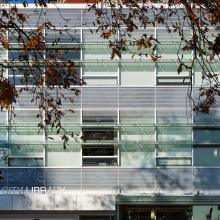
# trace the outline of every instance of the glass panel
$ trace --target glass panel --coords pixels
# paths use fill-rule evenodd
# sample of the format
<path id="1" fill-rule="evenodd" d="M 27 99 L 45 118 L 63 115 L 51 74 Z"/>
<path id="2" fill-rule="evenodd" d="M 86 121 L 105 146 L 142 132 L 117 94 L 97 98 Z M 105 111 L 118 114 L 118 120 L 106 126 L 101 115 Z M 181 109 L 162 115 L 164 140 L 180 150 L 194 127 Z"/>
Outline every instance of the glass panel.
<path id="1" fill-rule="evenodd" d="M 44 146 L 42 145 L 37 145 L 31 144 L 29 145 L 21 144 L 19 145 L 10 145 L 9 148 L 9 155 L 12 156 L 42 156 L 43 158 L 44 150 Z"/>
<path id="2" fill-rule="evenodd" d="M 26 52 L 16 49 L 18 50 L 9 50 L 8 55 L 8 59 L 11 61 L 20 61 L 24 62 L 28 61 L 29 62 L 33 61 L 38 62 L 43 59 L 44 55 L 42 51 L 36 50 L 37 51 L 30 50 Z"/>
<path id="3" fill-rule="evenodd" d="M 105 76 L 101 77 L 103 76 L 98 77 L 94 77 L 84 76 L 83 78 L 85 81 L 87 85 L 117 85 L 118 83 L 117 77 L 103 77 Z"/>
<path id="4" fill-rule="evenodd" d="M 175 76 L 177 77 L 173 76 L 175 77 L 166 76 L 168 77 L 161 77 L 157 76 L 157 85 L 188 85 L 190 84 L 190 80 L 188 76 L 186 77 L 181 77 Z"/>
<path id="5" fill-rule="evenodd" d="M 80 123 L 80 112 L 79 110 L 75 110 L 73 106 L 74 112 L 65 112 L 65 113 L 62 117 L 62 125 L 66 127 L 67 129 L 67 127 L 71 127 L 73 125 L 79 125 Z M 73 127 L 72 129 L 75 133 L 76 130 L 77 132 L 80 130 L 75 128 L 77 127 Z"/>
<path id="6" fill-rule="evenodd" d="M 166 55 L 169 54 L 172 56 L 172 55 L 176 57 L 177 56 L 177 52 L 179 48 L 179 45 L 177 44 L 164 43 L 162 44 L 158 44 L 157 46 L 158 50 L 157 51 L 159 55 L 166 54 Z M 167 59 L 167 56 L 166 57 Z"/>
<path id="7" fill-rule="evenodd" d="M 55 57 L 57 61 L 58 60 L 79 60 L 80 58 L 80 48 L 79 48 L 75 46 L 75 49 L 72 45 L 71 49 L 63 49 L 61 48 L 57 49 L 59 48 L 55 49 L 57 48 L 52 48 L 46 52 L 46 59 Z"/>
<path id="8" fill-rule="evenodd" d="M 12 85 L 13 84 L 17 86 L 26 85 L 38 85 L 39 83 L 39 81 L 37 81 L 32 77 L 30 77 L 26 78 L 28 77 L 19 76 L 13 77 L 9 76 L 9 81 Z"/>
<path id="9" fill-rule="evenodd" d="M 48 138 L 47 139 L 47 144 L 55 144 L 59 143 L 62 147 L 63 145 L 62 137 L 63 135 L 64 134 L 62 130 L 60 131 L 59 131 L 55 128 L 50 128 L 46 130 L 46 134 Z M 76 135 L 77 136 L 71 137 L 71 135 L 68 136 L 69 140 L 68 141 L 68 145 L 71 146 L 71 144 L 74 144 L 78 142 L 79 141 L 81 141 L 80 137 L 80 133 L 81 129 L 80 127 L 67 127 L 66 125 L 65 129 L 67 133 L 72 133 Z"/>
<path id="10" fill-rule="evenodd" d="M 9 43 L 12 45 L 20 43 L 24 43 L 22 42 L 26 43 L 28 42 L 28 38 L 16 30 L 17 29 L 12 28 L 10 29 L 9 30 L 8 35 L 9 39 Z M 26 35 L 29 37 L 32 35 L 33 37 L 33 33 L 36 32 L 36 29 L 22 29 L 24 30 Z M 18 35 L 21 34 L 22 38 L 22 39 L 21 41 L 21 37 Z M 29 13 L 28 15 L 30 15 Z M 32 12 L 33 14 L 33 11 Z"/>
<path id="11" fill-rule="evenodd" d="M 196 65 L 194 70 L 195 72 L 194 77 L 195 81 L 195 85 L 197 86 L 201 86 L 202 83 L 206 83 L 206 80 L 202 80 L 202 72 L 203 72 L 202 68 L 198 65 Z M 217 79 L 220 80 L 220 76 L 219 72 L 220 68 L 220 65 L 218 61 L 210 63 L 208 63 L 206 64 L 208 68 L 211 72 L 215 72 L 212 74 L 217 74 Z M 213 80 L 213 84 L 214 82 L 215 77 L 212 79 L 211 79 L 210 76 L 208 80 Z"/>
<path id="12" fill-rule="evenodd" d="M 103 125 L 110 124 L 116 124 L 117 122 L 117 112 L 116 110 L 108 111 L 93 110 L 89 110 L 85 111 L 85 109 L 82 114 L 83 114 L 82 119 L 83 124 L 98 124 L 96 125 L 105 124 Z"/>
<path id="13" fill-rule="evenodd" d="M 2 147 L 6 147 L 8 142 L 8 138 L 7 134 L 8 128 L 6 127 L 0 126 L 0 149 Z"/>
<path id="14" fill-rule="evenodd" d="M 112 75 L 116 75 L 118 72 L 118 67 L 117 63 L 105 63 L 101 62 L 103 63 L 85 63 L 83 67 L 83 75 L 90 76 L 100 76 Z"/>
<path id="15" fill-rule="evenodd" d="M 194 142 L 197 143 L 207 143 L 205 144 L 214 143 L 220 143 L 220 129 L 218 128 L 208 128 L 210 129 L 204 128 L 205 129 L 201 128 L 195 128 L 194 131 Z"/>
<path id="16" fill-rule="evenodd" d="M 155 112 L 153 108 L 151 109 L 153 110 L 149 110 L 149 108 L 145 110 L 136 110 L 136 111 L 131 109 L 127 110 L 120 110 L 120 123 L 123 125 L 127 125 L 125 124 L 132 125 L 130 124 L 143 125 L 154 124 L 155 122 Z"/>
<path id="17" fill-rule="evenodd" d="M 169 42 L 167 43 L 162 43 L 157 45 L 157 52 L 159 56 L 161 56 L 162 60 L 163 58 L 168 59 L 176 59 L 178 55 L 181 56 L 183 56 L 183 59 L 190 59 L 192 56 L 191 51 L 185 51 L 181 50 L 181 48 L 179 44 L 179 42 L 172 44 Z"/>
<path id="18" fill-rule="evenodd" d="M 167 206 L 157 205 L 159 206 L 147 205 L 139 205 L 141 204 L 136 205 L 132 205 L 128 204 L 130 205 L 120 205 L 119 208 L 119 220 L 157 220 L 155 219 L 162 220 L 188 220 L 192 219 L 192 207 L 188 206 L 177 206 L 173 205 Z M 206 219 L 202 219 L 200 220 L 204 220 Z M 193 218 L 194 220 L 194 215 Z M 200 219 L 195 219 L 198 220 Z"/>
<path id="19" fill-rule="evenodd" d="M 174 32 L 173 30 L 170 34 L 166 29 L 157 29 L 157 38 L 161 43 L 166 42 L 172 43 L 173 44 L 179 42 L 180 42 L 181 38 L 178 33 L 179 32 Z M 190 30 L 188 30 L 188 35 L 189 33 L 190 35 Z M 187 30 L 185 30 L 186 31 L 187 33 Z"/>
<path id="20" fill-rule="evenodd" d="M 155 85 L 155 67 L 154 63 L 122 63 L 121 68 L 121 85 Z"/>
<path id="21" fill-rule="evenodd" d="M 68 73 L 68 69 L 62 67 L 64 66 L 60 65 L 60 66 L 56 65 L 58 66 L 51 68 L 53 69 L 46 69 L 45 71 L 46 83 L 49 87 L 49 85 L 55 86 L 53 85 L 63 85 L 65 81 L 66 85 L 78 85 L 81 83 L 79 79 L 80 77 L 80 72 L 79 68 L 75 67 L 74 68 L 72 74 L 70 74 Z"/>
<path id="22" fill-rule="evenodd" d="M 37 126 L 35 127 L 19 127 L 11 128 L 9 131 L 9 140 L 10 144 L 20 144 L 31 143 L 29 144 L 36 143 L 43 143 L 44 141 L 44 137 L 42 129 L 41 131 Z"/>
<path id="23" fill-rule="evenodd" d="M 191 166 L 191 158 L 177 158 L 173 157 L 175 158 L 157 158 L 157 166 Z"/>
<path id="24" fill-rule="evenodd" d="M 141 61 L 145 61 L 145 63 L 148 59 L 149 61 L 149 56 L 152 52 L 153 47 L 149 48 L 144 48 L 138 49 L 138 46 L 136 45 L 132 45 L 134 46 L 128 46 L 126 47 L 126 51 L 123 51 L 121 55 L 121 57 L 123 61 L 127 60 L 131 60 L 134 61 L 134 60 L 139 62 L 141 59 Z"/>
<path id="25" fill-rule="evenodd" d="M 96 215 L 98 216 L 94 216 L 88 215 L 90 216 L 80 216 L 80 220 L 111 220 L 115 219 L 110 216 L 100 216 Z"/>
<path id="26" fill-rule="evenodd" d="M 210 220 L 214 219 L 218 220 L 220 217 L 220 209 L 219 205 L 198 205 L 200 206 L 196 205 L 197 206 L 193 205 L 193 220 Z"/>
<path id="27" fill-rule="evenodd" d="M 31 127 L 28 132 L 28 134 L 32 133 L 33 131 L 33 134 L 36 134 L 36 130 L 37 131 L 40 129 L 37 126 L 40 120 L 38 116 L 38 114 L 41 115 L 43 115 L 43 113 L 38 111 L 39 110 L 16 110 L 14 111 L 15 115 L 15 118 L 14 116 L 12 125 L 15 127 L 17 126 L 16 130 L 20 133 L 23 132 L 20 130 L 24 129 L 24 132 L 26 128 L 24 127 Z M 25 128 L 22 128 L 23 127 Z"/>
<path id="28" fill-rule="evenodd" d="M 172 105 L 172 103 L 168 103 L 171 105 L 169 107 L 164 106 L 164 108 L 159 108 L 157 111 L 157 123 L 161 125 L 172 125 L 183 124 L 188 125 L 192 123 L 190 112 L 187 112 L 186 114 L 186 109 L 180 107 L 178 108 L 175 107 L 178 105 L 178 102 Z M 188 114 L 190 115 L 187 115 Z"/>
<path id="29" fill-rule="evenodd" d="M 155 131 L 154 127 L 124 127 L 120 129 L 120 140 L 123 142 L 142 142 L 154 142 L 155 138 Z"/>
<path id="30" fill-rule="evenodd" d="M 192 156 L 192 149 L 191 145 L 159 145 L 157 148 L 157 156 L 162 157 L 173 157 L 177 156 L 182 157 L 180 156 L 184 157 L 186 156 L 187 157 Z"/>
<path id="31" fill-rule="evenodd" d="M 91 141 L 95 142 L 100 141 L 108 142 L 112 140 L 113 142 L 116 138 L 117 140 L 117 131 L 112 128 L 83 128 L 82 131 L 82 136 L 81 138 L 85 141 Z"/>
<path id="32" fill-rule="evenodd" d="M 92 145 L 83 145 L 82 154 L 84 156 L 117 156 L 117 151 L 118 153 L 117 147 L 116 147 L 113 145 L 100 145 L 96 146 Z"/>
<path id="33" fill-rule="evenodd" d="M 52 42 L 57 41 L 59 43 L 80 43 L 80 30 L 75 30 L 77 29 L 72 30 L 68 29 L 69 30 L 50 30 L 46 29 L 46 37 L 47 43 L 54 43 Z"/>
<path id="34" fill-rule="evenodd" d="M 69 141 L 66 149 L 64 149 L 63 144 L 61 141 L 60 144 L 56 144 L 58 143 L 53 141 L 46 145 L 46 166 L 61 167 L 80 167 L 81 165 L 81 146 L 77 144 L 74 144 L 70 141 Z"/>
<path id="35" fill-rule="evenodd" d="M 138 144 L 134 143 L 132 144 L 122 144 L 121 149 L 120 147 L 121 162 L 121 166 L 128 167 L 150 167 L 155 166 L 155 150 L 154 145 L 150 145 Z"/>
<path id="36" fill-rule="evenodd" d="M 159 127 L 158 130 L 158 141 L 161 142 L 172 142 L 191 143 L 191 128 L 189 127 Z"/>
<path id="37" fill-rule="evenodd" d="M 99 32 L 88 30 L 83 30 L 83 42 L 96 43 L 108 43 L 108 41 L 109 40 L 112 38 L 111 36 L 107 41 L 107 39 L 105 39 L 99 36 L 102 34 Z"/>
<path id="38" fill-rule="evenodd" d="M 33 167 L 38 166 L 43 166 L 43 158 L 9 158 L 8 162 L 8 166 L 13 167 L 28 167 L 35 166 Z"/>
<path id="39" fill-rule="evenodd" d="M 0 145 L 0 167 L 7 167 L 8 165 L 8 149 L 6 148 L 1 148 L 1 143 Z M 1 176 L 1 172 L 0 171 L 0 176 Z M 1 177 L 0 178 L 1 180 Z"/>
<path id="40" fill-rule="evenodd" d="M 95 45 L 91 45 L 85 44 L 83 45 L 83 49 L 84 59 L 86 60 L 90 60 L 88 59 L 92 60 L 101 59 L 101 60 L 106 59 L 110 60 L 111 54 L 111 50 L 108 45 L 99 44 Z"/>
<path id="41" fill-rule="evenodd" d="M 0 48 L 0 61 L 7 59 L 8 51 L 4 49 Z"/>
<path id="42" fill-rule="evenodd" d="M 175 75 L 177 76 L 188 75 L 188 71 L 184 69 L 183 70 L 179 75 L 177 71 L 179 64 L 179 63 L 174 60 L 173 61 L 159 62 L 157 63 L 157 67 L 158 75 Z"/>
<path id="43" fill-rule="evenodd" d="M 83 158 L 83 166 L 117 166 L 117 158 Z"/>
<path id="44" fill-rule="evenodd" d="M 195 146 L 194 149 L 194 165 L 197 166 L 220 166 L 220 147 L 218 146 L 214 147 L 206 147 L 208 146 L 201 147 Z"/>

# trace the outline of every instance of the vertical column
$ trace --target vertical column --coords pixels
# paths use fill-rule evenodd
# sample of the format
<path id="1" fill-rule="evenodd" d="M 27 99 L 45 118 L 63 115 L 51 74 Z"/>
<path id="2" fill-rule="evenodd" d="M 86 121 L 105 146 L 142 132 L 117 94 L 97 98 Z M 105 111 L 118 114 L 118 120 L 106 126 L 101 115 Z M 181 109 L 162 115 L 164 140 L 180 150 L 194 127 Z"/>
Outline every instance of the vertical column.
<path id="1" fill-rule="evenodd" d="M 84 63 L 83 45 L 83 33 L 84 35 L 82 28 L 82 26 L 81 25 L 80 31 L 80 46 L 81 44 L 80 51 L 80 76 L 82 80 L 83 75 L 83 71 L 82 67 Z M 83 123 L 83 88 L 81 88 L 80 106 L 80 126 L 82 129 Z M 81 143 L 80 152 L 80 162 L 81 166 L 80 177 L 80 187 L 81 191 L 83 189 L 82 185 L 83 177 L 83 166 L 82 161 L 83 163 L 82 156 L 83 158 L 82 151 L 82 145 Z M 82 15 L 82 9 L 81 12 L 81 23 L 82 25 L 82 17 L 83 13 Z M 82 130 L 81 128 L 80 136 L 82 136 Z"/>

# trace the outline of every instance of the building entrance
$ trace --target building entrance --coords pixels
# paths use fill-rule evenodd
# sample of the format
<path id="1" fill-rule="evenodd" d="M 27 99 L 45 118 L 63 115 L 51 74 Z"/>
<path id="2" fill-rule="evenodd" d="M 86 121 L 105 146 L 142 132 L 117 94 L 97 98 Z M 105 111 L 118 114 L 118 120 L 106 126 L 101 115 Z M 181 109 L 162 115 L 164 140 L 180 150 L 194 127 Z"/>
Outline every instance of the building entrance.
<path id="1" fill-rule="evenodd" d="M 192 218 L 192 207 L 188 206 L 121 206 L 119 209 L 119 219 L 122 220 L 191 220 Z"/>

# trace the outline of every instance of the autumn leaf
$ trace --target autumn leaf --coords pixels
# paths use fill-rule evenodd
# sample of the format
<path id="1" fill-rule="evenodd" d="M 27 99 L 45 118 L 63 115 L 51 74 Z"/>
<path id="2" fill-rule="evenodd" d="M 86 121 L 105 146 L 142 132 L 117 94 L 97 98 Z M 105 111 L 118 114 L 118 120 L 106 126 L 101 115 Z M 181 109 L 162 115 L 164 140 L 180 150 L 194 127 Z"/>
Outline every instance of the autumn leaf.
<path id="1" fill-rule="evenodd" d="M 102 37 L 105 39 L 109 39 L 111 37 L 112 33 L 113 32 L 109 31 L 107 32 L 103 32 L 101 36 Z"/>
<path id="2" fill-rule="evenodd" d="M 10 48 L 9 47 L 9 42 L 7 37 L 5 37 L 2 42 L 3 47 L 6 49 Z"/>
<path id="3" fill-rule="evenodd" d="M 120 59 L 121 55 L 120 51 L 115 48 L 112 48 L 111 59 L 114 59 L 117 55 Z"/>
<path id="4" fill-rule="evenodd" d="M 158 59 L 162 57 L 160 56 L 158 56 L 154 54 L 153 54 L 149 57 L 151 57 L 151 59 L 154 63 L 157 62 Z"/>
<path id="5" fill-rule="evenodd" d="M 17 101 L 16 100 L 16 99 L 18 95 L 16 89 L 14 85 L 10 84 L 7 80 L 4 80 L 0 82 L 0 103 L 1 111 L 3 108 L 8 109 L 9 109 L 12 103 Z"/>
<path id="6" fill-rule="evenodd" d="M 182 63 L 178 66 L 177 71 L 179 75 L 183 70 L 183 64 Z"/>

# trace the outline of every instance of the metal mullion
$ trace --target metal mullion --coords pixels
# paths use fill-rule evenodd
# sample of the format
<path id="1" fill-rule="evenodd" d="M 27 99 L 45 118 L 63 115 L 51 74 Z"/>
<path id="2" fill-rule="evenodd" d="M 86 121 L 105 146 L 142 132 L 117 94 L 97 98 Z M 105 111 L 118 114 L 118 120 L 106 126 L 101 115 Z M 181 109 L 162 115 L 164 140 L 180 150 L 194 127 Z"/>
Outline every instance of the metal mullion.
<path id="1" fill-rule="evenodd" d="M 80 154 L 80 172 L 81 170 L 80 175 L 80 190 L 84 189 L 83 188 L 83 154 L 82 147 L 82 143 L 81 141 Z M 83 89 L 81 89 L 80 98 L 81 103 L 80 104 L 80 128 L 81 126 L 80 135 L 82 136 L 83 119 Z M 80 41 L 82 45 L 83 42 L 83 31 L 81 27 L 80 29 Z M 83 57 L 83 53 L 82 46 L 80 48 L 80 62 L 82 62 Z M 80 65 L 80 77 L 82 80 L 83 74 L 82 65 Z M 82 9 L 81 11 L 81 23 L 82 21 Z"/>
<path id="2" fill-rule="evenodd" d="M 158 147 L 157 143 L 158 141 L 158 137 L 157 120 L 157 82 L 158 66 L 156 61 L 155 64 L 155 74 L 154 93 L 155 97 L 154 98 L 154 103 L 155 101 L 154 105 L 155 111 L 154 109 L 155 115 L 155 119 L 154 117 L 155 121 L 154 120 L 155 128 L 154 126 L 155 130 L 155 141 L 154 145 L 155 149 L 154 155 L 155 153 L 155 157 L 154 172 L 155 184 L 154 188 L 156 193 L 157 189 L 157 184 L 158 186 L 157 181 L 157 153 Z M 155 27 L 154 29 L 155 39 L 157 39 L 157 28 Z M 157 54 L 158 47 L 156 44 L 156 49 L 155 51 L 157 56 Z"/>

